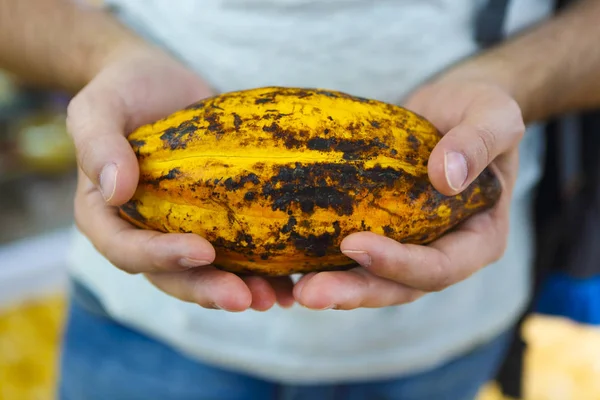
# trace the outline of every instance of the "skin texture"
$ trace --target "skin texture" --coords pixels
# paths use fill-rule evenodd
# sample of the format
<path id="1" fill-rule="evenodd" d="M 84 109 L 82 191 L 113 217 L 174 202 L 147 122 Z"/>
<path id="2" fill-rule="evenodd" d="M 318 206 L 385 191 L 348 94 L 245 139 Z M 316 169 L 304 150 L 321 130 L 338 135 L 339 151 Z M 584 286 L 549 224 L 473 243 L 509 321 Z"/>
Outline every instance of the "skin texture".
<path id="1" fill-rule="evenodd" d="M 195 233 L 207 239 L 215 248 L 217 253 L 213 265 L 228 271 L 277 276 L 328 270 L 347 269 L 357 265 L 338 249 L 342 239 L 353 232 L 368 231 L 405 243 L 422 244 L 429 243 L 472 215 L 492 207 L 501 195 L 500 183 L 489 169 L 462 193 L 452 196 L 441 195 L 430 183 L 427 173 L 428 157 L 442 136 L 433 125 L 419 116 L 403 108 L 334 91 L 274 87 L 228 93 L 199 102 L 155 123 L 143 126 L 128 136 L 140 163 L 140 180 L 134 198 L 121 207 L 123 216 L 137 226 L 158 231 Z"/>
<path id="2" fill-rule="evenodd" d="M 139 170 L 135 154 L 125 137 L 134 129 L 168 115 L 189 104 L 215 94 L 207 84 L 169 55 L 136 37 L 107 14 L 82 9 L 65 0 L 0 0 L 0 64 L 33 84 L 67 89 L 76 94 L 69 108 L 69 128 L 77 149 L 80 177 L 75 201 L 77 225 L 104 257 L 123 272 L 143 274 L 161 290 L 181 300 L 212 308 L 219 307 L 230 311 L 267 310 L 277 302 L 286 308 L 295 301 L 311 309 L 333 308 L 382 307 L 413 301 L 429 291 L 439 290 L 460 281 L 501 256 L 506 242 L 511 182 L 517 171 L 516 149 L 522 133 L 523 122 L 542 120 L 564 112 L 600 106 L 600 49 L 596 43 L 600 33 L 600 0 L 580 0 L 574 7 L 503 44 L 454 65 L 399 102 L 433 122 L 444 136 L 429 156 L 428 169 L 429 180 L 439 192 L 451 196 L 460 192 L 489 165 L 503 185 L 503 194 L 494 208 L 471 219 L 452 234 L 425 246 L 402 245 L 383 236 L 365 232 L 348 235 L 339 246 L 344 253 L 366 266 L 348 271 L 307 274 L 294 288 L 289 280 L 242 277 L 206 266 L 215 259 L 214 247 L 197 235 L 139 230 L 119 218 L 116 208 L 131 199 L 137 187 Z M 450 168 L 456 176 L 467 174 L 465 182 L 453 188 L 447 183 L 445 163 L 449 150 L 464 155 L 466 162 Z"/>

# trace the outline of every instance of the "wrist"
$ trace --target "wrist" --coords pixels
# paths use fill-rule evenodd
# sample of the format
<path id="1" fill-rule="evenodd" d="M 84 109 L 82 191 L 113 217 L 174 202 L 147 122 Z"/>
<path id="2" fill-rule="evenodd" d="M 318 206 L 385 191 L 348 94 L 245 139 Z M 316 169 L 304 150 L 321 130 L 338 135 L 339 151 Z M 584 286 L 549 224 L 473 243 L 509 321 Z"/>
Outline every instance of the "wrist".
<path id="1" fill-rule="evenodd" d="M 83 73 L 83 81 L 81 87 L 85 86 L 88 83 L 103 70 L 110 65 L 123 59 L 139 53 L 149 48 L 150 44 L 127 29 L 111 19 L 109 22 L 110 26 L 109 32 L 97 41 L 90 45 L 87 56 L 83 58 L 85 63 L 82 67 Z"/>
<path id="2" fill-rule="evenodd" d="M 482 84 L 492 86 L 500 89 L 516 101 L 520 108 L 525 122 L 528 123 L 538 117 L 529 100 L 530 96 L 529 94 L 535 91 L 539 84 L 536 80 L 536 74 L 531 72 L 523 71 L 519 71 L 516 67 L 514 60 L 506 59 L 499 55 L 493 54 L 484 54 L 473 58 L 455 66 L 437 78 L 435 82 L 448 82 L 470 84 Z"/>

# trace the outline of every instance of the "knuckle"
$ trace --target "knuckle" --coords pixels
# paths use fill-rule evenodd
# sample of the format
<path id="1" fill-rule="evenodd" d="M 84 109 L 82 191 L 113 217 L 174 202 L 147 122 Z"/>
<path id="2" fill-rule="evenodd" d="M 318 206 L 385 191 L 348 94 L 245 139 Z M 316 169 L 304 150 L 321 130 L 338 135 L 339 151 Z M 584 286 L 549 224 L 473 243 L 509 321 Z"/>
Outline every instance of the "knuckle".
<path id="1" fill-rule="evenodd" d="M 436 268 L 429 286 L 427 291 L 434 292 L 439 292 L 444 290 L 453 284 L 453 277 L 452 270 L 450 266 L 450 261 L 445 255 L 444 261 L 436 263 Z"/>
<path id="2" fill-rule="evenodd" d="M 206 294 L 206 283 L 204 279 L 202 279 L 202 274 L 197 271 L 192 271 L 187 275 L 182 275 L 181 279 L 186 279 L 186 281 L 181 281 L 182 285 L 188 285 L 189 293 L 185 293 L 185 291 L 178 296 L 181 300 L 195 303 L 205 308 L 211 308 L 217 305 L 215 301 Z"/>
<path id="3" fill-rule="evenodd" d="M 143 242 L 144 254 L 155 254 L 158 246 L 157 239 L 161 236 L 157 233 L 150 236 Z M 155 257 L 149 257 L 149 263 L 148 267 L 156 271 L 164 269 L 163 265 L 165 264 L 163 257 L 153 256 Z"/>
<path id="4" fill-rule="evenodd" d="M 98 240 L 94 245 L 100 253 L 104 255 L 107 260 L 118 269 L 130 275 L 136 275 L 141 272 L 135 267 L 134 263 L 129 263 L 123 260 L 123 254 L 125 249 L 119 244 L 124 242 L 120 231 L 101 240 Z"/>

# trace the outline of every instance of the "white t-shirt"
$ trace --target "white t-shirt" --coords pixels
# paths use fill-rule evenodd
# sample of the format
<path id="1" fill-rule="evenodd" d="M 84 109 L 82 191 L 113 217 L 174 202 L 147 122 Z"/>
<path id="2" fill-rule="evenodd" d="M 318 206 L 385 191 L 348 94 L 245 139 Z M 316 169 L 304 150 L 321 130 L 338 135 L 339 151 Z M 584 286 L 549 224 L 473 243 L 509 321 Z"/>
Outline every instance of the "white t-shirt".
<path id="1" fill-rule="evenodd" d="M 172 345 L 191 357 L 259 376 L 291 382 L 324 382 L 341 379 L 379 378 L 417 372 L 448 360 L 499 334 L 513 323 L 527 301 L 532 255 L 532 190 L 540 176 L 543 142 L 539 128 L 531 126 L 522 143 L 520 171 L 512 205 L 509 244 L 502 260 L 485 268 L 468 279 L 441 292 L 428 295 L 411 304 L 395 307 L 346 311 L 313 311 L 297 306 L 287 311 L 276 306 L 268 312 L 230 313 L 204 309 L 196 305 L 181 302 L 157 290 L 141 276 L 127 275 L 109 264 L 80 233 L 75 233 L 70 269 L 72 273 L 97 294 L 114 318 Z M 411 90 L 438 71 L 478 50 L 473 31 L 475 13 L 480 5 L 478 0 L 186 0 L 111 0 L 122 20 L 144 35 L 165 46 L 221 92 L 268 85 L 324 87 L 397 103 Z M 512 32 L 549 16 L 552 0 L 514 0 L 510 6 L 506 30 Z"/>

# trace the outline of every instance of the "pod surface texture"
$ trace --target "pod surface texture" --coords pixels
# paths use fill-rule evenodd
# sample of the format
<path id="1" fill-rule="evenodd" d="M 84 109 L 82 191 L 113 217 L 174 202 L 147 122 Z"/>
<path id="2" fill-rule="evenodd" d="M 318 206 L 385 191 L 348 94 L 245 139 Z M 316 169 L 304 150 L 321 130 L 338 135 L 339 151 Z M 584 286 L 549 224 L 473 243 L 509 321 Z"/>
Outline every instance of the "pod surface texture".
<path id="1" fill-rule="evenodd" d="M 445 196 L 435 190 L 428 178 L 427 164 L 430 153 L 441 137 L 436 128 L 425 119 L 401 107 L 330 90 L 276 87 L 267 87 L 227 93 L 203 100 L 154 123 L 140 127 L 128 137 L 137 155 L 140 167 L 140 180 L 134 197 L 120 208 L 121 216 L 138 227 L 166 232 L 185 232 L 198 234 L 212 243 L 216 251 L 215 267 L 234 272 L 274 276 L 349 268 L 357 265 L 339 251 L 341 239 L 354 232 L 368 231 L 387 236 L 403 243 L 428 244 L 469 217 L 493 206 L 501 195 L 501 184 L 488 168 L 461 195 Z"/>

